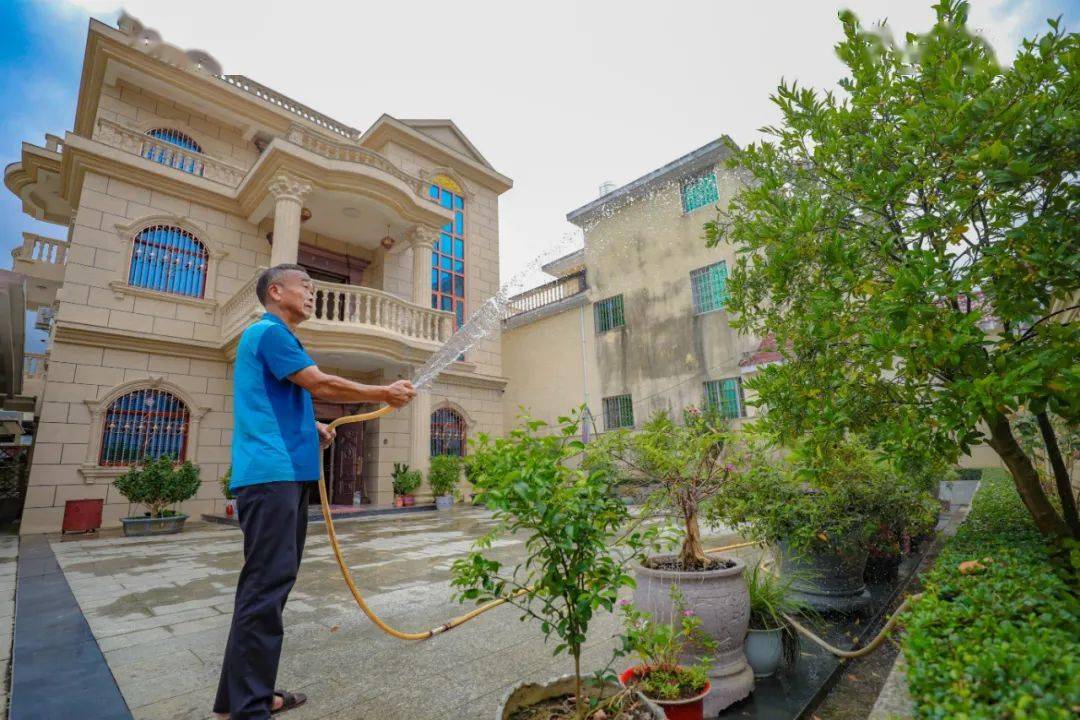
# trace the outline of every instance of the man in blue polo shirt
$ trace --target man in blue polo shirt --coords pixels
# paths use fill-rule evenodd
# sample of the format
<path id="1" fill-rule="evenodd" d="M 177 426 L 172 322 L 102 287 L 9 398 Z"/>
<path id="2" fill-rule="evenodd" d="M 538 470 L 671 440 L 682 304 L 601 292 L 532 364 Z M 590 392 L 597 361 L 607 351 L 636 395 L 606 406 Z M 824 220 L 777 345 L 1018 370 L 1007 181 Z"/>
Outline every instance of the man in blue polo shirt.
<path id="1" fill-rule="evenodd" d="M 400 409 L 416 395 L 410 382 L 401 380 L 387 386 L 368 386 L 321 372 L 294 334 L 296 327 L 311 316 L 314 306 L 314 285 L 302 266 L 281 264 L 265 271 L 257 280 L 256 293 L 267 312 L 241 335 L 234 367 L 234 418 L 231 489 L 236 496 L 239 520 L 244 536 L 244 565 L 238 581 L 234 612 L 213 712 L 233 720 L 262 720 L 305 703 L 304 694 L 274 690 L 283 637 L 282 611 L 297 574 L 306 538 L 308 497 L 313 482 L 319 480 L 319 451 L 333 440 L 332 432 L 315 420 L 312 397 L 329 402 L 384 402 Z"/>

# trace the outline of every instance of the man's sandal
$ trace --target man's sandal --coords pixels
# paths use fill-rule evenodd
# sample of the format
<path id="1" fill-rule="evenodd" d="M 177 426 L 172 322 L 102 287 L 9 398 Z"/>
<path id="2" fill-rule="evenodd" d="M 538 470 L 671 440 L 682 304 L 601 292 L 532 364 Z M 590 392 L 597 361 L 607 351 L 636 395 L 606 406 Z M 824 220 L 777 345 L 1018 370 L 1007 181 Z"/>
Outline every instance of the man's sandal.
<path id="1" fill-rule="evenodd" d="M 298 707 L 304 704 L 307 699 L 306 695 L 302 693 L 293 693 L 285 691 L 274 691 L 274 695 L 282 698 L 283 702 L 281 707 L 271 711 L 270 715 L 276 715 Z"/>

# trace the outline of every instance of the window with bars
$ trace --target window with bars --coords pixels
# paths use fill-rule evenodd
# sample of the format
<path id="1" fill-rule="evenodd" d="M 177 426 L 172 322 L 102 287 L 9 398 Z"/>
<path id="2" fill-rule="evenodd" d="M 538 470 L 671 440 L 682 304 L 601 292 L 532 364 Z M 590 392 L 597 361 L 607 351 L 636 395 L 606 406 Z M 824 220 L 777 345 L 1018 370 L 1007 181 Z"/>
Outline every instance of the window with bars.
<path id="1" fill-rule="evenodd" d="M 155 128 L 146 132 L 146 135 L 162 142 L 160 143 L 146 143 L 143 153 L 144 157 L 159 163 L 194 174 L 202 175 L 202 162 L 195 154 L 202 154 L 202 148 L 196 141 L 186 134 L 171 128 Z M 163 147 L 161 143 L 177 147 L 178 151 Z"/>
<path id="2" fill-rule="evenodd" d="M 139 232 L 134 239 L 128 281 L 133 286 L 198 298 L 204 297 L 209 254 L 205 246 L 189 232 L 174 226 L 154 225 Z"/>
<path id="3" fill-rule="evenodd" d="M 745 405 L 741 378 L 737 377 L 705 382 L 705 406 L 718 409 L 722 416 L 731 419 L 745 417 Z"/>
<path id="4" fill-rule="evenodd" d="M 684 214 L 705 206 L 715 204 L 718 200 L 718 190 L 715 172 L 710 170 L 704 173 L 682 180 L 680 184 L 683 209 Z"/>
<path id="5" fill-rule="evenodd" d="M 629 393 L 625 395 L 603 398 L 603 407 L 605 430 L 611 430 L 619 428 L 634 428 L 634 421 L 632 397 Z"/>
<path id="6" fill-rule="evenodd" d="M 729 298 L 727 286 L 727 273 L 726 262 L 722 261 L 711 265 L 691 271 L 690 276 L 693 310 L 695 314 L 700 314 L 723 309 Z"/>
<path id="7" fill-rule="evenodd" d="M 624 326 L 625 322 L 623 306 L 623 297 L 621 294 L 597 302 L 594 307 L 596 332 L 599 333 L 605 332 L 614 328 Z"/>
<path id="8" fill-rule="evenodd" d="M 466 447 L 466 425 L 463 417 L 451 408 L 440 408 L 431 414 L 431 431 L 430 452 L 431 456 L 447 455 L 464 456 Z"/>
<path id="9" fill-rule="evenodd" d="M 457 192 L 438 184 L 432 184 L 429 188 L 429 198 L 454 213 L 454 219 L 442 227 L 437 244 L 432 253 L 431 286 L 431 306 L 436 309 L 453 312 L 455 316 L 455 329 L 464 323 L 465 309 L 464 198 Z"/>
<path id="10" fill-rule="evenodd" d="M 163 455 L 171 455 L 179 462 L 185 459 L 190 418 L 188 409 L 180 399 L 167 391 L 155 389 L 142 389 L 125 394 L 110 405 L 105 415 L 99 461 L 100 466 L 129 466 L 137 464 L 148 458 L 155 459 Z"/>

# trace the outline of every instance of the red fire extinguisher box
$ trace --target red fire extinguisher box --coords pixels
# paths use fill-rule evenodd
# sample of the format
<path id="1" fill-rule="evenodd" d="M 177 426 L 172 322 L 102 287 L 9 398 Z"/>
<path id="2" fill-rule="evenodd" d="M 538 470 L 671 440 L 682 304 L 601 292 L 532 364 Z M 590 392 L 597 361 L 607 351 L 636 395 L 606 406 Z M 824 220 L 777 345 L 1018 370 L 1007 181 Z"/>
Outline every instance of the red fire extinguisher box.
<path id="1" fill-rule="evenodd" d="M 66 501 L 62 527 L 62 533 L 92 532 L 100 528 L 102 521 L 103 499 L 80 499 Z"/>

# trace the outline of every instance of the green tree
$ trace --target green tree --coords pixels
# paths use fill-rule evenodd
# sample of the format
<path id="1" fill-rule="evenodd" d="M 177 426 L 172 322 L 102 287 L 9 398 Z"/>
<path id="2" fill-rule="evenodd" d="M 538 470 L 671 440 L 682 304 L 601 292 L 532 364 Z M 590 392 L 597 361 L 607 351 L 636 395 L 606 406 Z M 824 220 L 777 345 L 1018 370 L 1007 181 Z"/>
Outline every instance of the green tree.
<path id="1" fill-rule="evenodd" d="M 1024 42 L 1011 67 L 999 66 L 990 47 L 967 28 L 968 3 L 946 0 L 935 6 L 937 21 L 928 33 L 894 41 L 885 28 L 866 29 L 851 12 L 840 13 L 845 37 L 835 49 L 849 71 L 837 92 L 822 93 L 783 81 L 772 99 L 783 115 L 780 124 L 764 129 L 769 138 L 738 152 L 734 162 L 746 172 L 747 185 L 724 213 L 705 227 L 708 244 L 731 239 L 741 252 L 731 280 L 731 308 L 740 328 L 774 336 L 786 363 L 764 369 L 752 383 L 766 409 L 762 426 L 784 440 L 854 429 L 902 452 L 930 448 L 951 457 L 984 440 L 1001 457 L 1038 529 L 1048 536 L 1080 537 L 1080 520 L 1049 415 L 1075 426 L 1080 414 L 1080 335 L 1075 320 L 1080 287 L 1080 255 L 1077 169 L 1080 156 L 1080 95 L 1076 73 L 1080 52 L 1078 38 L 1051 19 L 1046 35 Z M 1041 485 L 1032 457 L 1017 440 L 1013 418 L 1022 407 L 1036 415 L 1054 469 L 1058 508 Z"/>
<path id="2" fill-rule="evenodd" d="M 190 461 L 177 465 L 172 455 L 164 454 L 155 459 L 149 457 L 145 458 L 142 465 L 133 468 L 117 478 L 114 483 L 118 492 L 132 503 L 145 505 L 151 517 L 164 517 L 168 506 L 185 501 L 195 496 L 200 486 L 199 468 Z"/>

